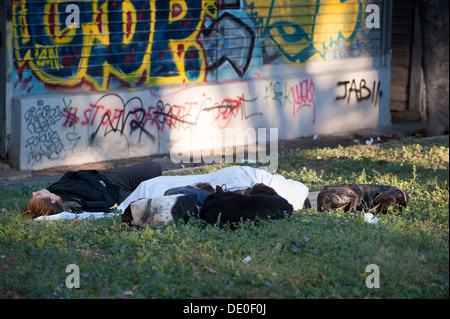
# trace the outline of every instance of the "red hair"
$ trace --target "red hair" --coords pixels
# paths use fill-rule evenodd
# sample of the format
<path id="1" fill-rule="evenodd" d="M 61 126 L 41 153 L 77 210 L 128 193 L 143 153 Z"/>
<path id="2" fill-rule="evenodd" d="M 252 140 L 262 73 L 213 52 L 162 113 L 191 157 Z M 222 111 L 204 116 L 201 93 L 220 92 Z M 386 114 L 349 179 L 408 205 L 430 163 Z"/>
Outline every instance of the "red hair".
<path id="1" fill-rule="evenodd" d="M 56 214 L 62 212 L 63 210 L 61 203 L 57 202 L 52 202 L 50 198 L 46 197 L 47 198 L 32 197 L 28 202 L 23 212 L 24 215 L 34 218 L 39 216 Z"/>

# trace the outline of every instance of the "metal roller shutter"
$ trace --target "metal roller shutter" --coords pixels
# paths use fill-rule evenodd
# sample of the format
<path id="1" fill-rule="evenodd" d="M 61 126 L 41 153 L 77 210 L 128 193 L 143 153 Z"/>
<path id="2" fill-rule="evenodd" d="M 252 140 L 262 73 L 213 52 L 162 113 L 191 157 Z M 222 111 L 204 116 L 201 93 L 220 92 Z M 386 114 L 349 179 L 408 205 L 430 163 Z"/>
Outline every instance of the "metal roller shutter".
<path id="1" fill-rule="evenodd" d="M 17 83 L 37 80 L 42 89 L 31 86 L 24 92 L 17 88 L 17 94 L 36 94 L 54 90 L 65 91 L 109 90 L 119 88 L 133 88 L 246 78 L 252 78 L 263 65 L 276 64 L 302 65 L 313 60 L 323 61 L 331 59 L 345 60 L 363 56 L 380 58 L 383 52 L 381 28 L 368 29 L 364 24 L 367 14 L 365 10 L 369 4 L 376 4 L 383 18 L 383 1 L 295 0 L 134 0 L 84 1 L 62 0 L 12 0 L 14 77 Z M 79 27 L 68 27 L 68 23 L 77 22 L 77 11 L 72 8 L 77 8 L 79 15 Z M 345 68 L 352 68 L 352 64 L 346 64 Z"/>

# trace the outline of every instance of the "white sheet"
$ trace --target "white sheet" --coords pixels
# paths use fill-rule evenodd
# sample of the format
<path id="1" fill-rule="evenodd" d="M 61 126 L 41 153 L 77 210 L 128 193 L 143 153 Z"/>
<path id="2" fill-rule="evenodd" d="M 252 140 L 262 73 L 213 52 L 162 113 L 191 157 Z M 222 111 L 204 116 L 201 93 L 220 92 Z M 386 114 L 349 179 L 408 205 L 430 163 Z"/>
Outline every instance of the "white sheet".
<path id="1" fill-rule="evenodd" d="M 304 202 L 308 195 L 308 188 L 300 182 L 291 179 L 287 179 L 280 175 L 271 174 L 263 170 L 246 166 L 231 166 L 208 174 L 173 176 L 161 176 L 142 182 L 117 208 L 123 212 L 131 202 L 143 198 L 151 198 L 163 196 L 165 191 L 170 188 L 184 186 L 202 182 L 209 182 L 213 187 L 218 186 L 226 185 L 226 189 L 231 191 L 244 188 L 251 187 L 258 183 L 262 183 L 272 188 L 281 196 L 293 205 L 294 210 L 302 209 Z M 75 214 L 68 212 L 61 212 L 63 213 L 47 216 L 40 216 L 35 220 L 49 220 L 83 218 L 99 218 L 103 217 L 114 216 L 114 214 L 92 213 Z"/>
<path id="2" fill-rule="evenodd" d="M 116 216 L 121 214 L 117 213 L 113 213 L 95 212 L 84 212 L 79 214 L 68 212 L 60 212 L 62 213 L 52 215 L 42 216 L 36 218 L 34 219 L 38 221 L 45 220 L 59 220 L 66 219 L 64 220 L 81 219 L 94 219 L 107 217 L 111 217 Z"/>

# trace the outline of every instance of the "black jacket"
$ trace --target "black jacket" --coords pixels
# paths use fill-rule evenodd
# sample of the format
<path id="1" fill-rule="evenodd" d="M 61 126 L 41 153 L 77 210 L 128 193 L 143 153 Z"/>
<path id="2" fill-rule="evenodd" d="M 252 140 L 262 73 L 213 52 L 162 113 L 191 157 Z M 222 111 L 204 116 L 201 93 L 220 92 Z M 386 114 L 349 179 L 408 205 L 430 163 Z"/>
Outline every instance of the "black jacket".
<path id="1" fill-rule="evenodd" d="M 72 171 L 67 172 L 60 180 L 47 187 L 47 190 L 62 197 L 63 201 L 68 202 L 74 202 L 78 204 L 68 208 L 72 211 L 77 212 L 85 211 L 92 212 L 108 212 L 113 205 L 119 202 L 119 198 L 120 186 L 115 184 L 103 174 L 102 174 L 96 170 L 81 170 L 76 172 Z M 106 187 L 100 182 L 101 181 L 105 182 Z"/>

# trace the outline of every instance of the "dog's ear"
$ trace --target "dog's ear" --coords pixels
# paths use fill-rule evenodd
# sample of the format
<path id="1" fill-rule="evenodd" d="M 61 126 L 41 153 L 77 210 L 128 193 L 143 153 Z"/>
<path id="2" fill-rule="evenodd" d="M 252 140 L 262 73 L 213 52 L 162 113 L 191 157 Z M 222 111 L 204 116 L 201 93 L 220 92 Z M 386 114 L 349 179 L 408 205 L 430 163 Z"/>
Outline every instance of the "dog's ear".
<path id="1" fill-rule="evenodd" d="M 307 197 L 304 202 L 302 209 L 302 211 L 305 211 L 306 209 L 310 209 L 312 206 L 309 198 Z"/>
<path id="2" fill-rule="evenodd" d="M 122 223 L 126 223 L 131 226 L 131 222 L 133 218 L 131 212 L 131 205 L 130 205 L 124 210 L 126 211 L 122 214 L 121 219 Z"/>
<path id="3" fill-rule="evenodd" d="M 402 195 L 397 202 L 403 206 L 406 207 L 406 204 L 409 199 L 409 195 L 404 191 L 400 189 L 399 189 L 402 193 L 403 197 Z"/>
<path id="4" fill-rule="evenodd" d="M 217 185 L 216 186 L 216 193 L 223 193 L 223 190 L 221 186 Z"/>
<path id="5" fill-rule="evenodd" d="M 253 186 L 253 187 L 248 189 L 248 195 L 260 194 L 273 195 L 277 195 L 276 191 L 272 188 L 262 183 L 258 183 Z"/>

